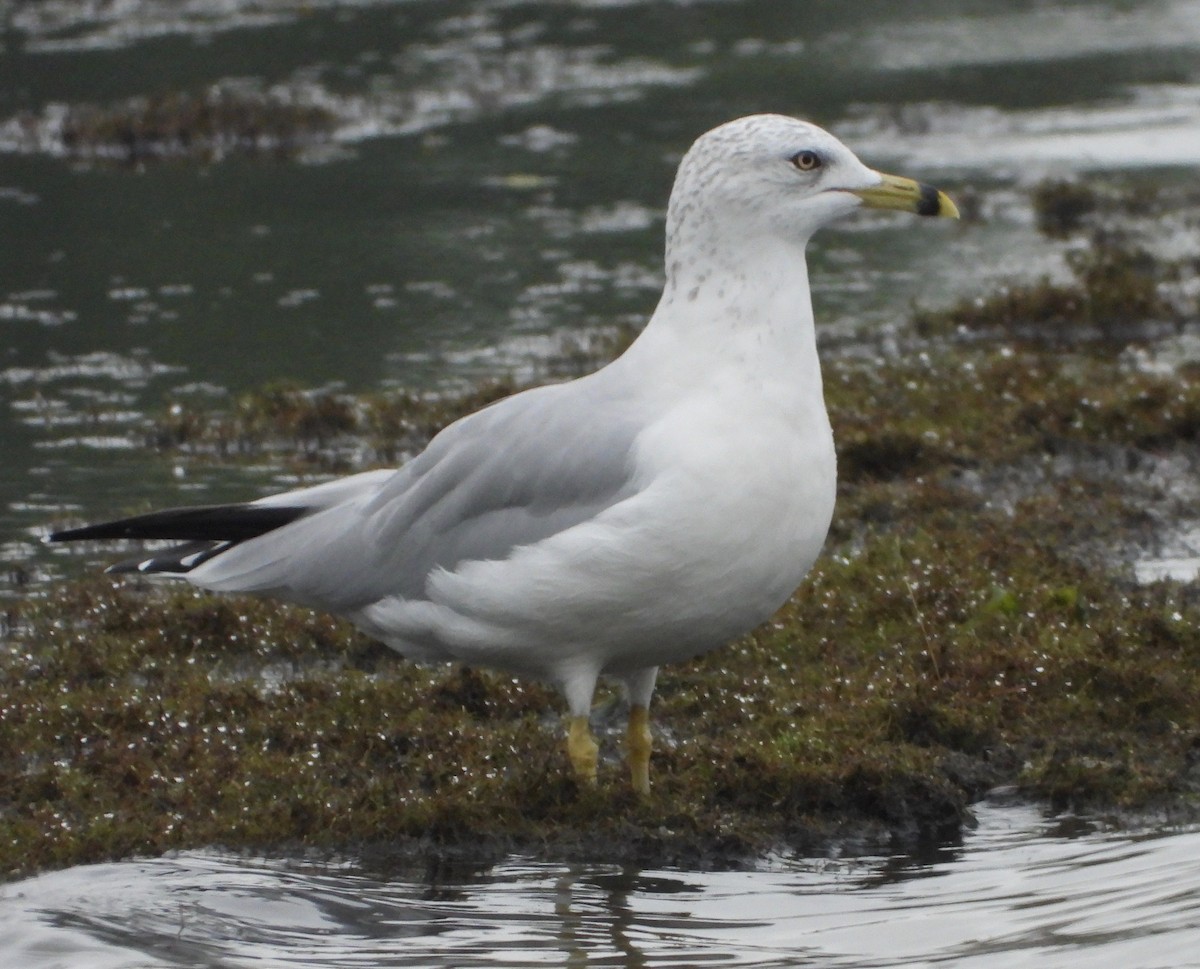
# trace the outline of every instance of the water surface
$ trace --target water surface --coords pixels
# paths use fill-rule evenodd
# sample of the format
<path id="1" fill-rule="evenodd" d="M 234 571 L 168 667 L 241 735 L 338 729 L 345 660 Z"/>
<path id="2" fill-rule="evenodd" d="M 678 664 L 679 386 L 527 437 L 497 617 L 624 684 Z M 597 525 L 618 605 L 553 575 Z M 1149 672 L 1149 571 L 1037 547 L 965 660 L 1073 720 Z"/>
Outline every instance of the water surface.
<path id="1" fill-rule="evenodd" d="M 357 859 L 335 864 L 244 858 L 215 851 L 182 853 L 161 859 L 89 866 L 30 879 L 0 888 L 0 952 L 27 969 L 301 966 L 453 967 L 511 965 L 626 966 L 1013 967 L 1064 969 L 1195 966 L 1200 948 L 1200 832 L 1065 835 L 1081 826 L 1046 820 L 1031 807 L 995 804 L 979 808 L 979 826 L 962 843 L 920 859 L 904 857 L 833 860 L 776 859 L 751 872 L 700 872 L 536 863 L 519 857 L 482 872 L 435 870 L 378 875 Z"/>

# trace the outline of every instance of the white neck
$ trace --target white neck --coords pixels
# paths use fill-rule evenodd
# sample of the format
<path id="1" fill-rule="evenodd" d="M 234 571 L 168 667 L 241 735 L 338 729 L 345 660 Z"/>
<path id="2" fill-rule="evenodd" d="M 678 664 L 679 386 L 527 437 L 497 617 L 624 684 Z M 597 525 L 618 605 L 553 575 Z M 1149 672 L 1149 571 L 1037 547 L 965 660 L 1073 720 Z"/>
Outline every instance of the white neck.
<path id="1" fill-rule="evenodd" d="M 722 374 L 757 383 L 774 391 L 787 388 L 787 396 L 821 397 L 821 381 L 803 245 L 766 236 L 732 245 L 730 240 L 712 240 L 713 246 L 693 246 L 687 263 L 672 262 L 672 252 L 668 252 L 668 278 L 660 303 L 642 335 L 628 351 L 629 357 L 659 361 L 658 369 L 666 379 L 694 385 Z"/>

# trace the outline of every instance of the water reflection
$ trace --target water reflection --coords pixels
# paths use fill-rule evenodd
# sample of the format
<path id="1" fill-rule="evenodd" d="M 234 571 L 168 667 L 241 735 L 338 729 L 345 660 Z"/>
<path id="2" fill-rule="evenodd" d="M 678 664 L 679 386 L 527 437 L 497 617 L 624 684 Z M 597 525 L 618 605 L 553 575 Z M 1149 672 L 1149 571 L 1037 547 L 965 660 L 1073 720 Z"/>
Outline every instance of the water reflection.
<path id="1" fill-rule="evenodd" d="M 0 947 L 12 964 L 35 969 L 84 966 L 129 969 L 147 966 L 479 966 L 548 964 L 633 967 L 703 965 L 861 967 L 937 965 L 985 967 L 1187 966 L 1200 948 L 1200 831 L 1135 836 L 1088 833 L 1071 835 L 1030 808 L 996 803 L 979 808 L 979 827 L 963 843 L 928 859 L 888 858 L 764 861 L 758 870 L 733 872 L 660 871 L 601 865 L 551 865 L 516 859 L 486 870 L 451 865 L 381 875 L 361 860 L 328 865 L 297 859 L 249 860 L 218 852 L 189 852 L 158 860 L 81 867 L 12 884 L 0 889 Z"/>

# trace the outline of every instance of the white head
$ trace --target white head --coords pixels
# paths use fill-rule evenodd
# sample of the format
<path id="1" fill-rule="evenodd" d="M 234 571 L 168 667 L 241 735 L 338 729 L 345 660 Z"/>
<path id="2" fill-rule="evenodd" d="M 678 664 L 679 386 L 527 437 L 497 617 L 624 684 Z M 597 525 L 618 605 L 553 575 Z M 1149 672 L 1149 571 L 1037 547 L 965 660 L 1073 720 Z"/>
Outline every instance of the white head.
<path id="1" fill-rule="evenodd" d="M 770 236 L 803 246 L 817 229 L 860 207 L 904 209 L 918 214 L 957 217 L 957 209 L 944 194 L 908 179 L 881 174 L 867 167 L 840 141 L 816 125 L 779 115 L 764 114 L 740 118 L 717 127 L 698 138 L 681 161 L 670 200 L 667 227 L 668 248 L 674 239 L 695 246 L 730 244 Z"/>

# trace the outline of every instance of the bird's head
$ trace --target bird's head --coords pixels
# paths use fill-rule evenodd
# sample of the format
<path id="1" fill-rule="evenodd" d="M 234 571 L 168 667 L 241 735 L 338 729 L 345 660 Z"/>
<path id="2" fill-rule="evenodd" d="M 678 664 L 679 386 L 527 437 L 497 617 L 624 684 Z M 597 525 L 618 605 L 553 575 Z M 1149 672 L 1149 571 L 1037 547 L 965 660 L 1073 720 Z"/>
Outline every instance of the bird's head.
<path id="1" fill-rule="evenodd" d="M 820 227 L 861 207 L 900 210 L 924 216 L 959 217 L 956 206 L 944 193 L 910 179 L 881 173 L 866 166 L 839 140 L 816 125 L 780 115 L 763 114 L 740 118 L 711 130 L 698 138 L 681 161 L 668 213 L 668 236 L 674 230 L 693 236 L 749 237 L 771 235 L 803 243 Z"/>

